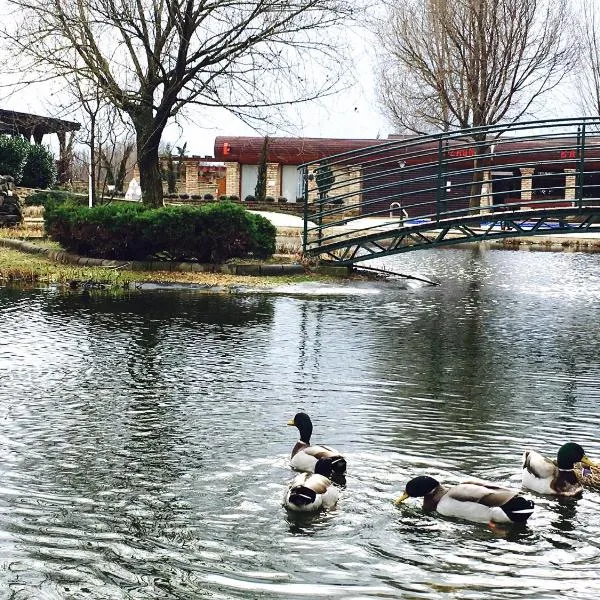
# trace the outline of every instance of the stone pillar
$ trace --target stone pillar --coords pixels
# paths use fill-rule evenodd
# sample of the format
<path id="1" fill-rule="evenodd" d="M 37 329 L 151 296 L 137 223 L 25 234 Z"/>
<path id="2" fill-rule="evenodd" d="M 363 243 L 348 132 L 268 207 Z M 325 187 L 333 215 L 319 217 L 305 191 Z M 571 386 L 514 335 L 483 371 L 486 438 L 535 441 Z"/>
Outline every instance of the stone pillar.
<path id="1" fill-rule="evenodd" d="M 308 167 L 308 199 L 309 203 L 316 202 L 319 198 L 319 192 L 315 177 L 315 172 L 318 168 L 320 164 L 313 164 Z"/>
<path id="2" fill-rule="evenodd" d="M 281 189 L 280 166 L 278 163 L 267 163 L 266 182 L 266 196 L 271 196 L 277 199 L 281 194 Z"/>
<path id="3" fill-rule="evenodd" d="M 134 166 L 133 170 L 133 174 L 132 178 L 136 180 L 139 184 L 140 180 L 140 173 L 139 168 L 137 162 Z"/>
<path id="4" fill-rule="evenodd" d="M 521 200 L 528 202 L 532 200 L 532 177 L 535 170 L 534 168 L 520 168 L 521 176 Z"/>
<path id="5" fill-rule="evenodd" d="M 564 169 L 565 177 L 565 186 L 564 199 L 573 202 L 575 199 L 576 193 L 576 169 Z"/>
<path id="6" fill-rule="evenodd" d="M 336 181 L 333 185 L 337 185 L 337 177 L 343 176 L 344 180 L 348 182 L 344 187 L 336 190 L 336 195 L 347 194 L 349 195 L 344 199 L 344 203 L 347 207 L 343 214 L 344 218 L 348 216 L 358 216 L 360 209 L 359 205 L 362 200 L 362 183 L 361 168 L 349 168 L 339 172 L 339 176 L 336 172 Z"/>
<path id="7" fill-rule="evenodd" d="M 234 195 L 239 197 L 241 193 L 240 182 L 241 184 L 241 167 L 239 163 L 235 162 L 225 162 L 225 175 L 226 179 L 225 186 L 225 193 L 228 197 Z"/>
<path id="8" fill-rule="evenodd" d="M 483 177 L 481 190 L 480 207 L 483 208 L 488 208 L 493 205 L 492 186 L 492 178 L 490 170 L 483 172 Z"/>
<path id="9" fill-rule="evenodd" d="M 197 195 L 199 190 L 198 163 L 195 159 L 191 161 L 186 161 L 185 164 L 185 192 L 190 195 Z"/>

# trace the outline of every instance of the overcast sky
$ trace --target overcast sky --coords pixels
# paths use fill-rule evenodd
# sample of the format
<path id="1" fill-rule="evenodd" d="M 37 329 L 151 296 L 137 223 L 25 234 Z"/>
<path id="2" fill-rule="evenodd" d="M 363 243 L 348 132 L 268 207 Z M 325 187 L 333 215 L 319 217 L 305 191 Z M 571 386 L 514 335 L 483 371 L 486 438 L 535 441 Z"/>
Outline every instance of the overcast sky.
<path id="1" fill-rule="evenodd" d="M 163 137 L 163 142 L 170 142 L 176 146 L 187 142 L 188 153 L 202 156 L 213 154 L 215 136 L 225 135 L 274 135 L 302 137 L 362 138 L 369 139 L 378 137 L 385 138 L 393 130 L 379 112 L 375 96 L 374 57 L 366 50 L 374 45 L 367 40 L 368 33 L 355 31 L 349 32 L 348 40 L 352 47 L 354 82 L 350 88 L 336 95 L 308 104 L 296 105 L 286 118 L 289 122 L 280 129 L 256 130 L 245 124 L 227 111 L 219 109 L 202 110 L 189 108 L 190 119 L 182 122 L 182 126 L 173 124 L 168 127 Z M 60 96 L 60 86 L 45 85 L 11 94 L 7 88 L 0 89 L 0 108 L 76 120 L 73 116 L 59 114 Z M 0 16 L 6 17 L 6 0 L 0 0 Z M 50 143 L 53 147 L 55 141 L 46 136 L 43 143 Z"/>
<path id="2" fill-rule="evenodd" d="M 264 134 L 303 137 L 358 138 L 370 139 L 379 137 L 385 139 L 394 130 L 381 114 L 376 100 L 375 59 L 371 50 L 375 45 L 365 31 L 348 30 L 348 41 L 352 47 L 354 82 L 350 88 L 336 95 L 308 104 L 296 105 L 288 117 L 289 122 L 285 128 L 262 130 L 254 130 L 226 111 L 218 109 L 207 110 L 189 109 L 190 119 L 182 122 L 182 126 L 169 125 L 162 140 L 180 146 L 187 142 L 188 153 L 202 156 L 213 154 L 215 136 L 260 135 Z M 53 116 L 64 116 L 57 113 L 58 95 L 46 85 L 7 97 L 7 89 L 0 90 L 0 108 Z M 573 114 L 573 83 L 549 95 L 542 103 L 538 116 L 548 118 L 575 116 L 578 111 Z M 6 0 L 0 0 L 0 9 L 6 9 Z"/>

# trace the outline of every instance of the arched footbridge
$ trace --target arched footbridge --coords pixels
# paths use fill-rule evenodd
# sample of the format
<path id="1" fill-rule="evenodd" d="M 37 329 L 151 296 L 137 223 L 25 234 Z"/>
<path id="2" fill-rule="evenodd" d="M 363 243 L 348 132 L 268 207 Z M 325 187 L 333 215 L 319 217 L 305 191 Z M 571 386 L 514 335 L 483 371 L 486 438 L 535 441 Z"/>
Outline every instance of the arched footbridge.
<path id="1" fill-rule="evenodd" d="M 324 158 L 301 166 L 304 206 L 303 252 L 306 256 L 341 265 L 350 265 L 373 258 L 433 247 L 524 236 L 600 233 L 600 118 L 583 118 L 522 123 L 510 126 L 472 129 L 419 137 L 398 136 L 362 149 Z"/>

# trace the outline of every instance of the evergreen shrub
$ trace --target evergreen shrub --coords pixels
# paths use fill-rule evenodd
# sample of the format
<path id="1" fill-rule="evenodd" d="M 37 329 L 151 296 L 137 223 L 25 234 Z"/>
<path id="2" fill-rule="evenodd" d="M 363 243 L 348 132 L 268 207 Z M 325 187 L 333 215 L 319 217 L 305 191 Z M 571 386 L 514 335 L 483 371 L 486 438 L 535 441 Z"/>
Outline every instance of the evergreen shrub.
<path id="1" fill-rule="evenodd" d="M 9 175 L 13 177 L 15 184 L 20 184 L 31 146 L 31 144 L 23 138 L 19 136 L 15 137 L 11 137 L 7 135 L 0 135 L 0 175 Z"/>
<path id="2" fill-rule="evenodd" d="M 57 170 L 55 161 L 51 153 L 46 147 L 39 145 L 30 145 L 28 154 L 21 181 L 21 186 L 32 188 L 40 188 L 44 189 L 52 187 L 56 183 L 57 175 Z"/>
<path id="3" fill-rule="evenodd" d="M 88 205 L 88 199 L 87 195 L 75 195 L 67 191 L 53 190 L 49 190 L 47 191 L 37 191 L 24 198 L 24 204 L 27 206 L 45 206 L 49 202 L 57 204 L 65 202 L 69 202 L 72 204 Z"/>
<path id="4" fill-rule="evenodd" d="M 173 206 L 151 209 L 139 204 L 109 204 L 88 209 L 67 201 L 60 203 L 47 203 L 44 216 L 47 233 L 69 251 L 98 258 L 130 260 L 142 260 L 157 256 L 172 260 L 190 260 L 217 263 L 236 257 L 251 255 L 265 257 L 274 254 L 276 229 L 266 218 L 249 212 L 239 205 L 228 202 L 207 204 L 203 206 Z"/>

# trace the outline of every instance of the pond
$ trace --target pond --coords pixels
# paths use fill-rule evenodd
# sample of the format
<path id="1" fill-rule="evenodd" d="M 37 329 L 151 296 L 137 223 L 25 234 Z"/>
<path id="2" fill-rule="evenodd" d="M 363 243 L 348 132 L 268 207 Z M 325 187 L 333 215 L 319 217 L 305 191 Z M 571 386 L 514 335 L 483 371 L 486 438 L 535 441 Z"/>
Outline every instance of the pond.
<path id="1" fill-rule="evenodd" d="M 439 288 L 404 280 L 284 287 L 260 293 L 210 294 L 184 289 L 82 294 L 47 288 L 0 288 L 0 439 L 2 478 L 0 493 L 0 598 L 170 599 L 421 598 L 596 598 L 600 592 L 600 492 L 586 491 L 581 498 L 562 500 L 530 494 L 537 508 L 525 527 L 490 527 L 423 513 L 417 499 L 397 508 L 393 503 L 411 477 L 427 473 L 448 484 L 475 476 L 519 488 L 522 450 L 532 447 L 552 457 L 566 440 L 581 443 L 591 458 L 600 461 L 600 259 L 599 255 L 494 251 L 476 248 L 422 251 L 380 261 L 376 266 L 441 280 Z M 347 480 L 336 509 L 301 519 L 287 513 L 280 503 L 292 474 L 288 461 L 298 430 L 284 425 L 300 409 L 311 414 L 315 439 L 343 450 L 348 462 Z"/>

